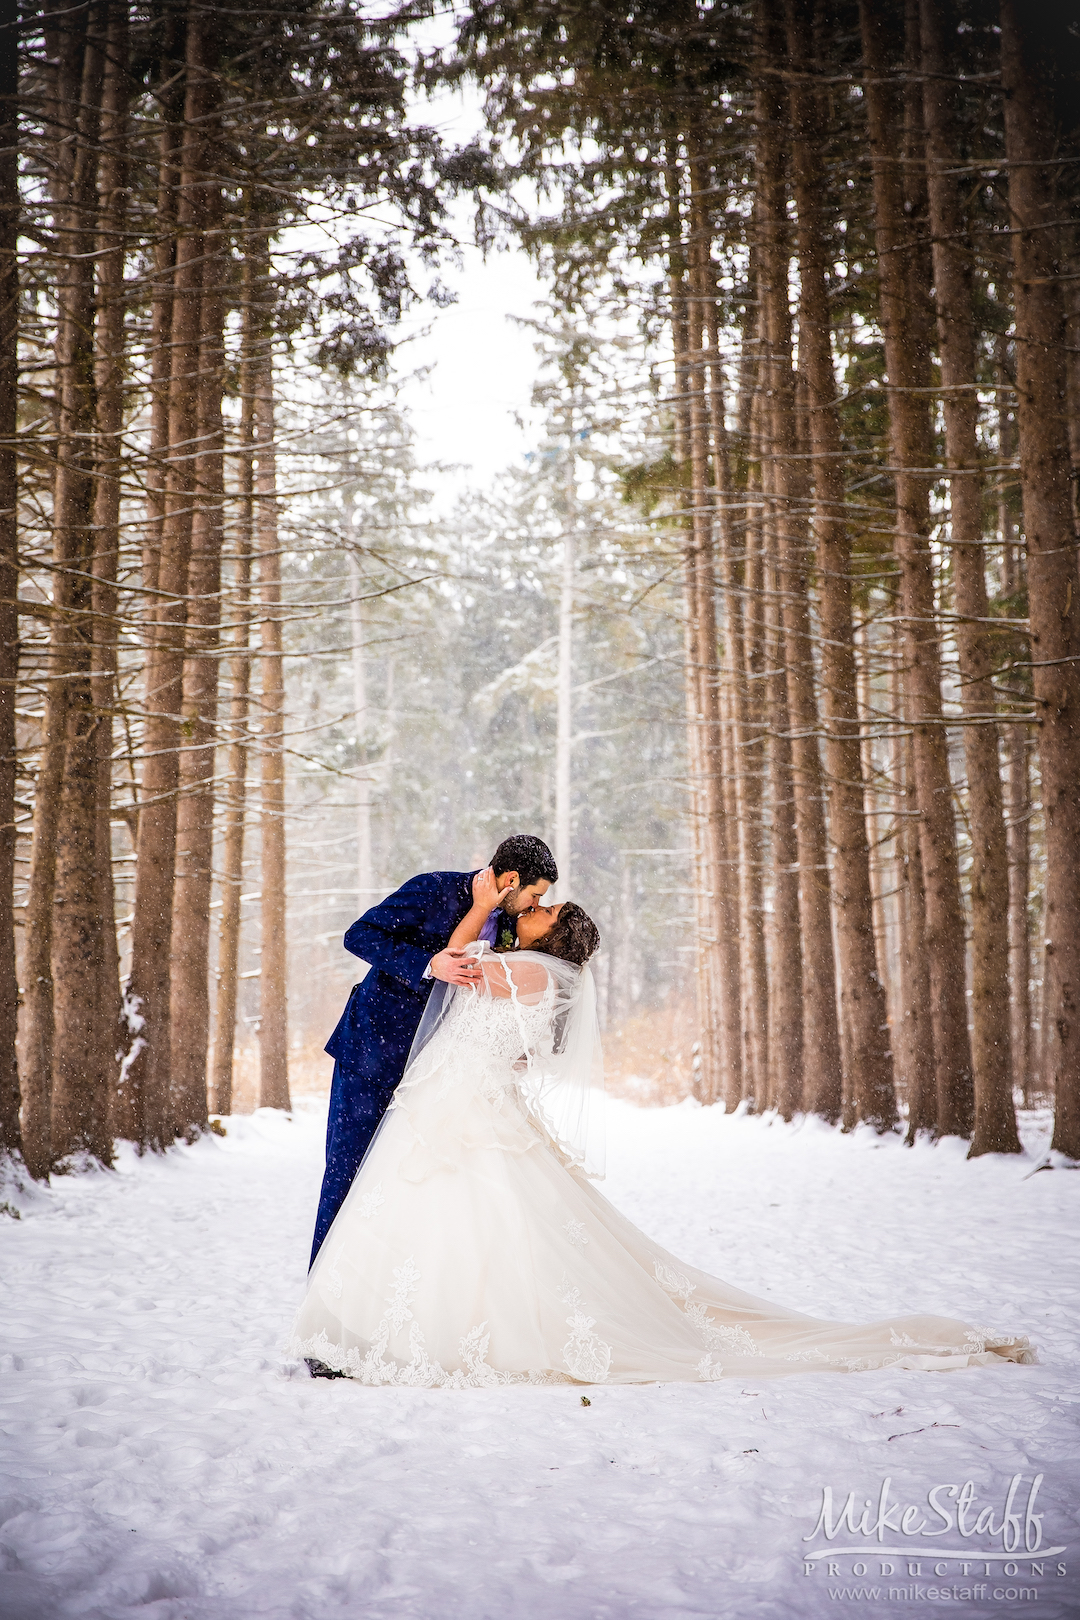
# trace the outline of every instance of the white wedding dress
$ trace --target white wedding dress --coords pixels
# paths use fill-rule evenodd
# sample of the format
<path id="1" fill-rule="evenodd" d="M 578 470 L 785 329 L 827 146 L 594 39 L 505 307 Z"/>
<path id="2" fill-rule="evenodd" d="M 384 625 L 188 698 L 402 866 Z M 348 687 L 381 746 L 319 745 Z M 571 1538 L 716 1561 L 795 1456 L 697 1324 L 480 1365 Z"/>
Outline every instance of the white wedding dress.
<path id="1" fill-rule="evenodd" d="M 859 1325 L 817 1319 L 751 1296 L 680 1262 L 634 1227 L 590 1183 L 602 1166 L 599 1108 L 603 1082 L 591 974 L 533 951 L 498 957 L 485 946 L 472 946 L 486 973 L 482 989 L 435 990 L 399 1088 L 313 1266 L 287 1350 L 370 1384 L 460 1388 L 522 1383 L 630 1383 L 878 1368 L 947 1369 L 1036 1360 L 1026 1337 L 1000 1336 L 949 1318 L 919 1315 Z"/>

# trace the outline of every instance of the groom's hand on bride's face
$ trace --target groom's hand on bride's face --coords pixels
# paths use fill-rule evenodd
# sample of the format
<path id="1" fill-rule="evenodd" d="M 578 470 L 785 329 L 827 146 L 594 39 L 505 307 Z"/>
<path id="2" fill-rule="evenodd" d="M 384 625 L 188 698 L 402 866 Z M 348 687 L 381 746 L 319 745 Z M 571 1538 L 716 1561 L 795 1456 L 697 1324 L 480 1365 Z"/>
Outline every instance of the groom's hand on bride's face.
<path id="1" fill-rule="evenodd" d="M 500 881 L 496 878 L 492 868 L 488 867 L 480 871 L 474 876 L 472 886 L 472 895 L 474 906 L 483 907 L 488 914 L 498 906 L 503 896 L 503 891 L 500 887 Z"/>
<path id="2" fill-rule="evenodd" d="M 453 985 L 467 985 L 479 983 L 483 977 L 483 971 L 474 957 L 468 957 L 463 950 L 453 949 L 445 949 L 431 958 L 429 968 L 433 977 Z"/>

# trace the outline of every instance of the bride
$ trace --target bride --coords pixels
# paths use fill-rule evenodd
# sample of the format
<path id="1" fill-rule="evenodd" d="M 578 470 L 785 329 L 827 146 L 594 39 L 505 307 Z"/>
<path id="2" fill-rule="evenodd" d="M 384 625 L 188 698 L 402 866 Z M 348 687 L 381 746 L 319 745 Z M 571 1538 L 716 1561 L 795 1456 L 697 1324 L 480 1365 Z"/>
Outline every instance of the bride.
<path id="1" fill-rule="evenodd" d="M 993 1334 L 949 1318 L 918 1315 L 861 1325 L 820 1320 L 751 1296 L 680 1262 L 632 1225 L 591 1184 L 603 1171 L 602 1066 L 593 981 L 587 962 L 599 943 L 598 931 L 583 909 L 569 901 L 520 916 L 517 950 L 502 955 L 476 939 L 499 897 L 489 873 L 474 881 L 474 904 L 449 943 L 475 957 L 481 974 L 474 986 L 435 985 L 399 1087 L 312 1268 L 287 1352 L 364 1383 L 460 1388 L 520 1383 L 628 1383 L 877 1368 L 944 1369 L 1036 1360 L 1027 1338 Z"/>

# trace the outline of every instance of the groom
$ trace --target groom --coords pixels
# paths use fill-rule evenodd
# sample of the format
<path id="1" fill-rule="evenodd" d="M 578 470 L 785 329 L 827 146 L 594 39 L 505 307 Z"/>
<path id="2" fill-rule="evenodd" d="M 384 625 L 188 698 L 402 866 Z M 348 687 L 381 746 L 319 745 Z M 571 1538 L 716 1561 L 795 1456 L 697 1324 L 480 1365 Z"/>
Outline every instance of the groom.
<path id="1" fill-rule="evenodd" d="M 453 984 L 472 983 L 479 971 L 464 953 L 445 948 L 457 924 L 471 908 L 473 872 L 434 872 L 417 875 L 353 924 L 344 937 L 345 948 L 371 965 L 369 974 L 353 988 L 344 1013 L 325 1049 L 335 1060 L 326 1145 L 326 1163 L 311 1257 L 312 1263 L 348 1191 L 366 1149 L 400 1079 L 434 979 Z M 537 837 L 517 834 L 502 841 L 490 862 L 503 897 L 479 936 L 490 943 L 514 944 L 517 916 L 535 906 L 559 875 L 549 847 Z"/>

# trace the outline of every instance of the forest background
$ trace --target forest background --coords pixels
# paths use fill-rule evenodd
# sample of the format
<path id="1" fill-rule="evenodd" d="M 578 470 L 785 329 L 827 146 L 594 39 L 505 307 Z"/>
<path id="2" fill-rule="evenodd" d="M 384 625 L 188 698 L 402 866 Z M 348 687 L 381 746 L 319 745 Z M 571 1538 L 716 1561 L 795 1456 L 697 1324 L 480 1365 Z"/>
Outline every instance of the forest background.
<path id="1" fill-rule="evenodd" d="M 228 13 L 192 0 L 78 0 L 0 14 L 0 863 L 0 1146 L 40 1176 L 82 1154 L 108 1163 L 117 1136 L 158 1148 L 242 1104 L 283 1108 L 310 1077 L 353 975 L 339 938 L 355 914 L 418 868 L 483 863 L 505 830 L 541 831 L 605 936 L 597 974 L 614 1067 L 641 1100 L 698 1100 L 971 1140 L 973 1152 L 1017 1152 L 1016 1106 L 1055 1106 L 1054 1150 L 1080 1159 L 1080 578 L 1077 571 L 1080 373 L 1078 28 L 1064 12 L 981 0 L 746 5 L 482 4 L 438 17 L 452 43 L 431 46 L 432 8 L 271 1 Z M 489 488 L 440 504 L 441 468 L 419 466 L 402 397 L 402 317 L 442 306 L 464 205 L 482 247 L 513 237 L 534 254 L 550 299 L 532 318 L 540 359 L 534 453 Z M 485 134 L 456 150 L 425 122 L 423 94 L 463 82 L 484 96 Z"/>

